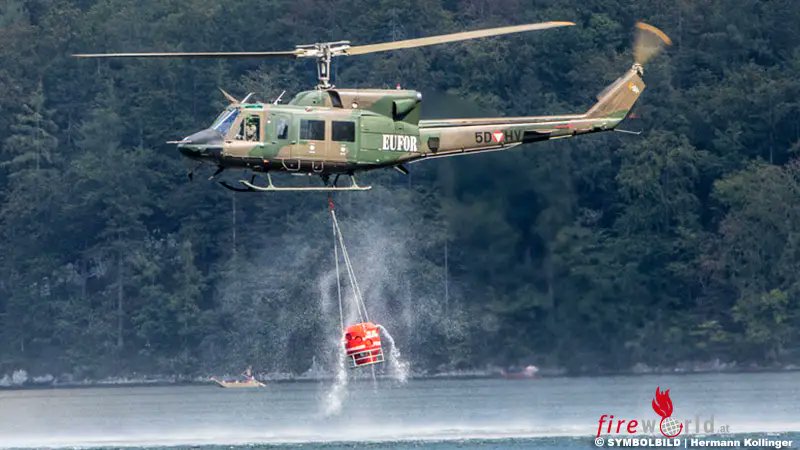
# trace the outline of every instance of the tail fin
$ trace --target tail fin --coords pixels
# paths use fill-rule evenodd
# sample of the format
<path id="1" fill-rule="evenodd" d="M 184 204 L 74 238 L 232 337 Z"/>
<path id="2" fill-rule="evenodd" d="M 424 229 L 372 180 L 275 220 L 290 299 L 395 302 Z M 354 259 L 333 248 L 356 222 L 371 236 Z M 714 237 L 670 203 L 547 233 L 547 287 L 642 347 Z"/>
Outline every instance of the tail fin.
<path id="1" fill-rule="evenodd" d="M 585 114 L 590 118 L 610 120 L 613 127 L 626 117 L 645 87 L 642 77 L 643 73 L 643 66 L 667 46 L 671 45 L 671 40 L 664 32 L 649 24 L 638 22 L 635 26 L 636 30 L 633 53 L 634 57 L 634 63 L 630 70 L 603 91 L 598 97 L 598 102 Z"/>
<path id="2" fill-rule="evenodd" d="M 588 118 L 604 118 L 616 120 L 617 123 L 625 118 L 645 88 L 645 84 L 642 79 L 641 74 L 641 66 L 635 64 L 629 71 L 601 92 L 597 97 L 598 101 L 586 114 Z"/>

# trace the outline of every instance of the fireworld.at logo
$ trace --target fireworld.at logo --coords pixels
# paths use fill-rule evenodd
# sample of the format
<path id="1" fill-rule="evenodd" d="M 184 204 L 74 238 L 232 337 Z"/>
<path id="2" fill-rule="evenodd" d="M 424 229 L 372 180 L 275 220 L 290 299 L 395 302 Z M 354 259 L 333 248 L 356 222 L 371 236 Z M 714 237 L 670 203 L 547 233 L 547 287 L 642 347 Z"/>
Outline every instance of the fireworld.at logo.
<path id="1" fill-rule="evenodd" d="M 698 414 L 692 419 L 680 420 L 673 417 L 673 405 L 669 389 L 662 391 L 659 386 L 655 391 L 655 395 L 652 399 L 651 406 L 654 412 L 660 417 L 660 421 L 656 419 L 641 418 L 637 419 L 625 419 L 617 417 L 612 414 L 604 414 L 600 416 L 598 421 L 596 437 L 603 435 L 635 435 L 639 434 L 650 435 L 657 434 L 656 429 L 666 438 L 673 439 L 684 433 L 710 433 L 714 432 L 725 433 L 730 432 L 729 426 L 725 425 L 716 429 L 714 422 L 714 415 L 704 420 Z"/>
<path id="2" fill-rule="evenodd" d="M 681 434 L 684 425 L 672 417 L 673 405 L 669 395 L 669 388 L 665 391 L 660 391 L 660 386 L 656 388 L 655 396 L 651 404 L 653 409 L 661 418 L 659 425 L 659 429 L 662 435 L 668 438 L 674 438 Z"/>

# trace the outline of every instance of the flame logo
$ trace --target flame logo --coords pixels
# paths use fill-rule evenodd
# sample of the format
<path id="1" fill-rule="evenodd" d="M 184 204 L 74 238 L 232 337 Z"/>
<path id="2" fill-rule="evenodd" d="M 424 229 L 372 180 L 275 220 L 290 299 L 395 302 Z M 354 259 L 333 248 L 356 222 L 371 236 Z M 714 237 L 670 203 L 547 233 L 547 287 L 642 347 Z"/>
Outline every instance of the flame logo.
<path id="1" fill-rule="evenodd" d="M 671 417 L 673 410 L 673 405 L 669 395 L 669 388 L 665 391 L 660 391 L 660 387 L 657 387 L 655 394 L 655 398 L 653 399 L 651 404 L 653 409 L 657 414 L 663 418 Z"/>
<path id="2" fill-rule="evenodd" d="M 671 417 L 673 410 L 673 405 L 669 395 L 669 389 L 662 392 L 658 386 L 655 393 L 655 397 L 652 401 L 651 405 L 653 409 L 661 418 L 659 425 L 660 432 L 667 438 L 673 438 L 681 434 L 683 430 L 683 425 Z"/>

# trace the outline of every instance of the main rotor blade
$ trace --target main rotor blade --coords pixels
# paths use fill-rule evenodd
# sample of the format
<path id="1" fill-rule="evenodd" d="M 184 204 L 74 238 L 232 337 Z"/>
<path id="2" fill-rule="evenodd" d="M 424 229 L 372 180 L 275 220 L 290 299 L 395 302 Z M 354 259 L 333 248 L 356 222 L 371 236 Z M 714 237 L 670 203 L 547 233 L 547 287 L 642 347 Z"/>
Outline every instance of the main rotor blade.
<path id="1" fill-rule="evenodd" d="M 83 58 L 186 58 L 199 59 L 222 58 L 267 58 L 272 57 L 297 58 L 299 55 L 297 51 L 274 51 L 270 52 L 167 52 L 145 53 L 110 53 L 88 54 L 73 54 L 72 57 Z"/>
<path id="2" fill-rule="evenodd" d="M 349 55 L 357 55 L 399 49 L 412 48 L 479 38 L 529 31 L 541 30 L 560 27 L 576 25 L 572 22 L 556 21 L 530 24 L 486 29 L 455 33 L 421 38 L 390 42 L 348 47 L 343 53 Z"/>

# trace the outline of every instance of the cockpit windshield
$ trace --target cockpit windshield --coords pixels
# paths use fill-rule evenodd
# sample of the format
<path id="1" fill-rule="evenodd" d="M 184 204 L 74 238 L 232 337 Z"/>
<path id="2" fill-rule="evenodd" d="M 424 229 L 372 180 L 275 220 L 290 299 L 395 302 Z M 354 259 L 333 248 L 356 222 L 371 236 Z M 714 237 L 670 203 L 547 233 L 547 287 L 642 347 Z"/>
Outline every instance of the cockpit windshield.
<path id="1" fill-rule="evenodd" d="M 228 109 L 219 115 L 212 125 L 211 128 L 217 131 L 223 135 L 226 135 L 239 114 L 239 108 L 234 108 L 232 109 Z"/>

